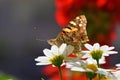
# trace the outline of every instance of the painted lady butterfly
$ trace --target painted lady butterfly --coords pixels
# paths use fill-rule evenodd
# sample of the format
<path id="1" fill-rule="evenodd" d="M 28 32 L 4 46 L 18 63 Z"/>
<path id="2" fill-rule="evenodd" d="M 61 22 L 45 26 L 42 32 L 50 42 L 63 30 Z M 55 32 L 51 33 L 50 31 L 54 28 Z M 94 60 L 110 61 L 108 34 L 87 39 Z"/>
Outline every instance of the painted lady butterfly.
<path id="1" fill-rule="evenodd" d="M 70 45 L 74 46 L 74 50 L 73 53 L 79 53 L 81 49 L 81 45 L 80 47 L 81 44 L 86 42 L 89 41 L 86 30 L 86 26 L 87 22 L 86 17 L 84 15 L 80 15 L 76 17 L 76 18 L 69 22 L 69 24 L 64 28 L 62 30 L 55 39 L 52 39 L 48 40 L 48 42 L 50 45 L 54 45 L 54 44 L 58 46 L 59 46 L 63 43 L 68 43 L 66 44 Z"/>

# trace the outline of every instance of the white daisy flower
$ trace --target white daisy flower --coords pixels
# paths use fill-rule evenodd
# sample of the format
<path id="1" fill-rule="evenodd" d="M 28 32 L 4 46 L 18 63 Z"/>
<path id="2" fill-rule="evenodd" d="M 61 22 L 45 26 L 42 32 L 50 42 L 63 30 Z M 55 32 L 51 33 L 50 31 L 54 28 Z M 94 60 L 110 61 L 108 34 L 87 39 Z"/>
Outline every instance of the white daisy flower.
<path id="1" fill-rule="evenodd" d="M 74 48 L 70 45 L 67 46 L 64 42 L 60 47 L 58 47 L 55 45 L 52 46 L 50 51 L 49 49 L 44 49 L 43 51 L 45 56 L 40 56 L 37 58 L 35 58 L 35 61 L 39 62 L 35 64 L 38 65 L 47 65 L 51 64 L 55 66 L 61 66 L 66 58 L 67 55 L 72 52 Z"/>
<path id="2" fill-rule="evenodd" d="M 113 47 L 114 46 L 110 47 L 106 45 L 100 46 L 100 44 L 98 43 L 93 44 L 93 46 L 87 43 L 86 42 L 85 47 L 89 50 L 83 51 L 81 52 L 86 53 L 83 57 L 84 58 L 91 58 L 95 60 L 99 60 L 101 64 L 104 63 L 105 63 L 105 58 L 103 57 L 108 56 L 111 54 L 116 54 L 119 52 L 115 51 L 111 51 L 115 48 Z"/>
<path id="3" fill-rule="evenodd" d="M 115 70 L 117 71 L 113 71 L 112 74 L 118 79 L 116 80 L 120 80 L 120 70 Z"/>
<path id="4" fill-rule="evenodd" d="M 120 63 L 115 65 L 116 66 L 115 70 L 111 72 L 117 79 L 118 80 L 120 80 Z"/>
<path id="5" fill-rule="evenodd" d="M 73 62 L 68 62 L 66 63 L 66 67 L 71 69 L 73 71 L 86 72 L 90 72 L 104 75 L 107 77 L 108 77 L 112 78 L 112 74 L 111 76 L 110 71 L 112 70 L 108 69 L 98 68 L 98 66 L 97 65 L 93 63 L 89 64 L 86 62 L 84 62 L 80 60 L 79 61 Z"/>

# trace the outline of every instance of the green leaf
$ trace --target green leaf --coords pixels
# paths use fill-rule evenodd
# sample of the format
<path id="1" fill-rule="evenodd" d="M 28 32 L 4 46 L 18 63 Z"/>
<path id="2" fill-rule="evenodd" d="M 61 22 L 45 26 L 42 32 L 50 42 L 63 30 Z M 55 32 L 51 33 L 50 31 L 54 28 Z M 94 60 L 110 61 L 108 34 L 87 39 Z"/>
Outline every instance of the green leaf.
<path id="1" fill-rule="evenodd" d="M 5 73 L 0 73 L 0 80 L 18 80 L 14 77 L 9 75 L 3 74 Z"/>

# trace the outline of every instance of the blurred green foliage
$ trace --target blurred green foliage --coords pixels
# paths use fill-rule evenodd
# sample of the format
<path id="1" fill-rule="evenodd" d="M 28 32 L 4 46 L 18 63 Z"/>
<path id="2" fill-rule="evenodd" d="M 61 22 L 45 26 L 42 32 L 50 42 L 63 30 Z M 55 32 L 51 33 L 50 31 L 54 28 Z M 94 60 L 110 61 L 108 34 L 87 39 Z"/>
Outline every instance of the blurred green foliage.
<path id="1" fill-rule="evenodd" d="M 3 73 L 2 73 L 0 73 L 0 80 L 19 80 L 14 77 Z"/>

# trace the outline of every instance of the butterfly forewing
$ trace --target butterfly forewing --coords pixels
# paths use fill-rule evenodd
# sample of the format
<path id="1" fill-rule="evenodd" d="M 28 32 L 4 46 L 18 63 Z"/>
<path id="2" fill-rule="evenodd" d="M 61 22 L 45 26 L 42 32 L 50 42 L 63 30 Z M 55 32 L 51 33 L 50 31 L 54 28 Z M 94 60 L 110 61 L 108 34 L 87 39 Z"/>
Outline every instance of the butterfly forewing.
<path id="1" fill-rule="evenodd" d="M 86 42 L 89 41 L 87 34 L 86 27 L 87 21 L 85 16 L 84 15 L 80 15 L 74 18 L 74 19 L 70 21 L 68 25 L 64 28 L 62 30 L 55 39 L 51 39 L 47 42 L 51 45 L 55 45 L 59 46 L 63 43 L 67 43 L 66 44 L 74 46 L 74 53 L 76 53 L 80 52 L 81 46 L 80 47 L 81 44 Z"/>

